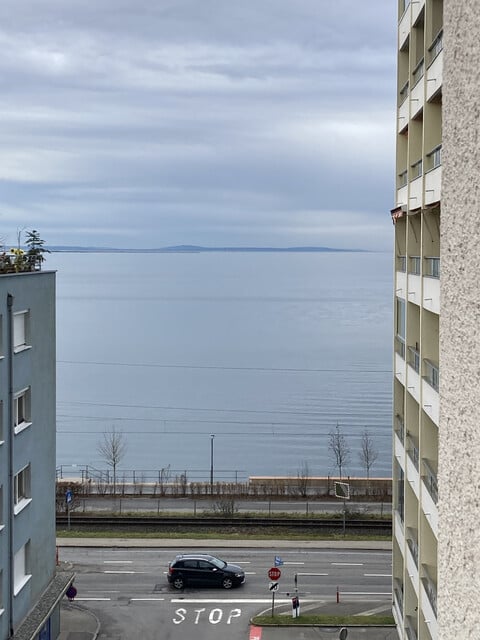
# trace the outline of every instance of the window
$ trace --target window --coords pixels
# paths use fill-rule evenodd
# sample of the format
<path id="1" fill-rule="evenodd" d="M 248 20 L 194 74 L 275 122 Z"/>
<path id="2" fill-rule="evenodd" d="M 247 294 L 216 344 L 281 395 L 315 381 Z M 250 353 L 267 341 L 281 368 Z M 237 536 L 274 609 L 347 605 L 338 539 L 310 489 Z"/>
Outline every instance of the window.
<path id="1" fill-rule="evenodd" d="M 26 466 L 14 476 L 14 511 L 15 515 L 19 513 L 26 506 L 31 502 L 30 493 L 30 480 L 31 472 L 30 465 Z"/>
<path id="2" fill-rule="evenodd" d="M 14 597 L 18 594 L 27 583 L 32 576 L 27 573 L 29 566 L 29 542 L 28 542 L 20 548 L 14 555 Z"/>
<path id="3" fill-rule="evenodd" d="M 15 433 L 18 433 L 27 427 L 31 425 L 30 412 L 30 388 L 26 388 L 15 394 L 14 399 L 14 429 Z"/>
<path id="4" fill-rule="evenodd" d="M 13 314 L 13 343 L 14 351 L 17 352 L 22 350 L 28 348 L 29 312 L 27 311 L 22 311 Z"/>

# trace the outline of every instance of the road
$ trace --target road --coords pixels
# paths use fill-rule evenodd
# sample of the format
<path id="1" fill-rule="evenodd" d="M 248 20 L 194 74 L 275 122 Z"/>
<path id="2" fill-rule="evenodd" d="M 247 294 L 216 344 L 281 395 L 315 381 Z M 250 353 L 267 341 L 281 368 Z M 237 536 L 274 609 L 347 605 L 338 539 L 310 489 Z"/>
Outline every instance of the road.
<path id="1" fill-rule="evenodd" d="M 183 592 L 174 592 L 167 583 L 166 574 L 168 563 L 175 555 L 175 551 L 166 549 L 124 548 L 61 548 L 60 560 L 73 563 L 76 574 L 75 585 L 78 591 L 77 602 L 91 610 L 100 618 L 102 629 L 99 640 L 121 640 L 135 638 L 146 640 L 225 640 L 246 640 L 249 636 L 249 619 L 259 612 L 271 613 L 272 601 L 267 572 L 274 562 L 275 550 L 220 548 L 215 550 L 215 554 L 242 566 L 246 573 L 246 584 L 239 588 L 229 591 L 206 589 L 187 589 Z M 343 611 L 345 607 L 355 607 L 355 611 L 390 610 L 391 596 L 391 553 L 384 551 L 362 551 L 315 549 L 304 550 L 293 547 L 278 553 L 284 562 L 278 591 L 275 595 L 275 612 L 290 612 L 296 573 L 302 613 L 328 604 Z M 337 586 L 340 594 L 340 604 L 336 605 Z"/>

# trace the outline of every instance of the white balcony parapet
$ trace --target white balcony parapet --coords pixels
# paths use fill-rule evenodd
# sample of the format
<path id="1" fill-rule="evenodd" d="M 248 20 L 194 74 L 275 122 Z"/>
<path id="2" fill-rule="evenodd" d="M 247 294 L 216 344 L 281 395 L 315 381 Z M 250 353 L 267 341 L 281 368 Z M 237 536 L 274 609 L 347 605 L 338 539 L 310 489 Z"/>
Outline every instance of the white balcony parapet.
<path id="1" fill-rule="evenodd" d="M 411 166 L 411 172 L 412 179 L 410 183 L 409 204 L 409 209 L 417 209 L 422 206 L 423 190 L 423 186 L 422 165 L 418 162 Z"/>
<path id="2" fill-rule="evenodd" d="M 424 564 L 422 570 L 423 575 L 421 579 L 421 587 L 420 604 L 425 621 L 428 626 L 430 634 L 433 640 L 438 638 L 437 605 L 437 588 L 431 579 Z"/>
<path id="3" fill-rule="evenodd" d="M 439 392 L 432 387 L 424 378 L 422 381 L 422 408 L 423 410 L 437 427 L 439 426 Z"/>
<path id="4" fill-rule="evenodd" d="M 441 201 L 442 168 L 442 165 L 439 165 L 425 173 L 425 204 L 429 205 Z"/>
<path id="5" fill-rule="evenodd" d="M 405 45 L 408 38 L 410 32 L 411 18 L 411 2 L 406 2 L 404 12 L 400 20 L 398 31 L 398 47 L 400 51 Z"/>
<path id="6" fill-rule="evenodd" d="M 438 315 L 440 312 L 440 282 L 438 277 L 428 275 L 424 275 L 423 280 L 423 307 L 428 310 Z M 439 262 L 435 265 L 433 265 L 434 268 L 439 270 L 440 266 Z M 429 266 L 428 261 L 433 259 L 426 258 L 427 270 Z"/>
<path id="7" fill-rule="evenodd" d="M 421 382 L 419 373 L 415 369 L 417 362 L 417 356 L 410 351 L 410 357 L 413 358 L 413 365 L 409 362 L 407 366 L 406 376 L 407 378 L 406 382 L 407 390 L 418 403 L 420 402 L 420 384 Z M 412 347 L 414 353 L 416 351 Z M 418 367 L 419 365 L 419 359 L 418 361 Z"/>

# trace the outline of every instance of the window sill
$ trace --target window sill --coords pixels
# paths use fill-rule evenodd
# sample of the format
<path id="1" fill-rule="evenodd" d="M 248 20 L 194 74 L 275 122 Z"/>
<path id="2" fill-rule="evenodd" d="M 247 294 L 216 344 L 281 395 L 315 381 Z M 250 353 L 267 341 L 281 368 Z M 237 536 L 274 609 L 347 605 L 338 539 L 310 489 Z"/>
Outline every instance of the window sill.
<path id="1" fill-rule="evenodd" d="M 17 596 L 30 580 L 32 576 L 31 573 L 30 575 L 26 575 L 14 586 L 14 590 L 13 592 L 14 596 Z"/>
<path id="2" fill-rule="evenodd" d="M 15 516 L 22 512 L 32 501 L 32 499 L 30 498 L 23 498 L 19 503 L 14 506 L 14 514 Z"/>
<path id="3" fill-rule="evenodd" d="M 18 425 L 14 427 L 14 434 L 17 435 L 32 425 L 32 422 L 23 422 Z"/>
<path id="4" fill-rule="evenodd" d="M 15 347 L 14 347 L 13 351 L 15 354 L 24 351 L 31 349 L 33 347 L 30 345 L 19 345 Z"/>

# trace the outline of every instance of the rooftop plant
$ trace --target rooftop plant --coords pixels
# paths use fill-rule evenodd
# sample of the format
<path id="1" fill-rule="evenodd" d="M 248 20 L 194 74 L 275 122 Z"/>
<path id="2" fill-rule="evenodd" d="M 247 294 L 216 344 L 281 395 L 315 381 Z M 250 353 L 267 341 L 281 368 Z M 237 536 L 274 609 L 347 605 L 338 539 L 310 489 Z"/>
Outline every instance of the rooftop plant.
<path id="1" fill-rule="evenodd" d="M 45 243 L 37 230 L 18 231 L 17 240 L 17 247 L 13 247 L 8 250 L 4 247 L 0 252 L 0 273 L 14 273 L 39 271 L 45 259 L 44 254 L 50 251 L 44 247 Z M 22 248 L 22 232 L 25 236 L 24 244 Z"/>

